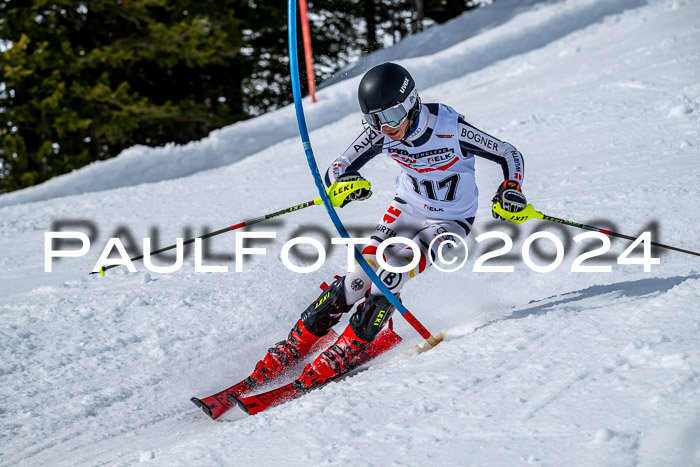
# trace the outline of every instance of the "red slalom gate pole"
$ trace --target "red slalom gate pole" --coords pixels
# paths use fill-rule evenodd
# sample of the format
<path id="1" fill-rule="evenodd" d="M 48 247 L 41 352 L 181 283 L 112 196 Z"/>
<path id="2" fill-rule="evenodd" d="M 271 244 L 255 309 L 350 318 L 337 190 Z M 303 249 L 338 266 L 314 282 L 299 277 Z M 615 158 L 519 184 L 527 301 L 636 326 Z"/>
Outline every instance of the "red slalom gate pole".
<path id="1" fill-rule="evenodd" d="M 299 0 L 300 15 L 304 48 L 307 77 L 309 91 L 313 104 L 317 101 L 315 93 L 315 77 L 313 69 L 313 63 L 310 30 L 308 21 L 307 10 L 307 4 L 306 0 Z"/>

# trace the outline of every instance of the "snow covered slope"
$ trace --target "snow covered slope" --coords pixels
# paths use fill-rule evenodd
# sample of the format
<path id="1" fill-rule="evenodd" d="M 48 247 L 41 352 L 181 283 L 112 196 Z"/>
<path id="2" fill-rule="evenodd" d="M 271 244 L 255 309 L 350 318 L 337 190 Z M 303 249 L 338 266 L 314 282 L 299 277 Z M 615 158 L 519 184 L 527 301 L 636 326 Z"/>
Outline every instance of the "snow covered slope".
<path id="1" fill-rule="evenodd" d="M 476 161 L 481 203 L 466 268 L 451 274 L 432 270 L 408 284 L 402 300 L 431 331 L 448 330 L 446 341 L 423 355 L 399 358 L 419 337 L 398 315 L 394 321 L 405 342 L 362 373 L 252 418 L 233 411 L 213 423 L 189 402 L 190 395 L 206 396 L 246 376 L 271 344 L 284 337 L 302 309 L 317 295 L 317 285 L 345 267 L 345 250 L 334 248 L 322 270 L 304 276 L 284 269 L 279 254 L 284 241 L 301 233 L 319 237 L 316 227 L 331 233 L 323 208 L 310 208 L 259 226 L 255 231 L 277 231 L 277 240 L 262 243 L 268 255 L 251 258 L 237 274 L 231 261 L 213 258 L 207 264 L 227 264 L 230 273 L 197 274 L 190 255 L 179 273 L 163 274 L 110 270 L 105 278 L 88 275 L 108 238 L 119 232 L 168 244 L 189 225 L 197 235 L 316 197 L 289 109 L 219 131 L 200 143 L 157 150 L 135 149 L 107 163 L 70 174 L 61 181 L 0 198 L 0 446 L 1 465 L 128 465 L 141 461 L 159 465 L 591 465 L 700 465 L 700 269 L 698 259 L 673 252 L 660 253 L 661 263 L 645 274 L 640 266 L 614 264 L 627 243 L 614 240 L 608 260 L 611 273 L 569 273 L 582 247 L 571 240 L 575 233 L 562 226 L 547 228 L 565 241 L 567 256 L 554 273 L 535 273 L 519 257 L 526 236 L 545 227 L 532 221 L 517 228 L 492 221 L 487 205 L 501 170 L 487 161 Z M 424 101 L 444 101 L 466 115 L 468 121 L 517 146 L 527 159 L 525 193 L 535 206 L 546 213 L 633 234 L 649 228 L 660 242 L 698 251 L 698 198 L 700 182 L 700 26 L 700 2 L 672 0 L 629 1 L 569 0 L 542 2 L 524 11 L 514 7 L 502 23 L 433 54 L 400 61 L 415 74 Z M 319 106 L 308 106 L 312 127 L 311 139 L 320 165 L 325 166 L 362 130 L 353 97 L 357 78 L 323 89 Z M 396 166 L 386 158 L 373 160 L 363 172 L 373 183 L 375 196 L 339 212 L 350 227 L 372 228 L 392 197 Z M 44 273 L 44 235 L 56 221 L 86 221 L 97 230 L 87 257 L 54 261 L 52 273 Z M 473 239 L 490 230 L 506 231 L 514 238 L 513 273 L 472 273 L 475 258 L 485 251 Z M 235 253 L 233 234 L 212 238 L 211 251 L 221 257 Z M 225 147 L 243 148 L 251 156 L 235 160 L 222 157 Z"/>

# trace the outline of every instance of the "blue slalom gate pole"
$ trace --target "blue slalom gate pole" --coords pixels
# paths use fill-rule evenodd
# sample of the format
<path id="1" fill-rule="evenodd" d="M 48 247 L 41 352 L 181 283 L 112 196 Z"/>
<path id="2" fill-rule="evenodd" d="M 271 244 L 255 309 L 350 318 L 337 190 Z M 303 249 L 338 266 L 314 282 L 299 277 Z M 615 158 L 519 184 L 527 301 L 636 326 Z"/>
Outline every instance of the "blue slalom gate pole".
<path id="1" fill-rule="evenodd" d="M 325 189 L 311 146 L 303 109 L 298 67 L 296 21 L 296 0 L 288 0 L 288 25 L 290 70 L 297 121 L 308 164 L 323 203 L 336 229 L 341 237 L 346 238 L 350 237 L 334 209 Z M 355 258 L 360 266 L 382 293 L 419 334 L 432 346 L 436 345 L 439 341 L 417 320 L 389 290 L 376 274 L 357 248 L 354 249 Z"/>

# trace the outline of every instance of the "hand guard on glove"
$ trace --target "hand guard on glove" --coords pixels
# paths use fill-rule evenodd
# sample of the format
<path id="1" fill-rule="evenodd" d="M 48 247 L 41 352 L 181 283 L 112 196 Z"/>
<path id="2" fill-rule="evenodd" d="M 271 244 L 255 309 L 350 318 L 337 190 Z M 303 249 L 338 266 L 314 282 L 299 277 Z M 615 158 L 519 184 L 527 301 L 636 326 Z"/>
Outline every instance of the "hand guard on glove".
<path id="1" fill-rule="evenodd" d="M 501 183 L 492 201 L 492 204 L 500 203 L 503 209 L 509 212 L 517 212 L 523 210 L 527 205 L 527 201 L 525 196 L 521 191 L 521 187 L 519 183 L 513 180 L 508 180 Z M 505 222 L 505 219 L 492 210 L 492 214 L 495 219 L 499 219 Z"/>
<path id="2" fill-rule="evenodd" d="M 371 197 L 373 191 L 366 189 L 360 189 L 355 191 L 349 195 L 347 197 L 339 207 L 342 208 L 348 204 L 353 201 L 362 201 L 367 199 Z M 342 182 L 365 181 L 364 177 L 361 176 L 359 172 L 355 171 L 349 171 L 344 173 L 336 179 L 338 182 Z"/>

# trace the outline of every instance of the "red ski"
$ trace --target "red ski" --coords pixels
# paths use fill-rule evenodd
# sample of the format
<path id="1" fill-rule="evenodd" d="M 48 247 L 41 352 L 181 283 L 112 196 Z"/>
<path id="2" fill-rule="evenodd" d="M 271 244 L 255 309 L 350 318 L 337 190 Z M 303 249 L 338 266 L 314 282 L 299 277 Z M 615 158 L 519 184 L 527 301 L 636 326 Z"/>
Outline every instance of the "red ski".
<path id="1" fill-rule="evenodd" d="M 229 399 L 228 396 L 243 396 L 252 392 L 260 386 L 256 384 L 249 377 L 220 392 L 204 398 L 200 399 L 193 397 L 190 400 L 214 421 L 234 405 Z M 322 348 L 326 348 L 338 339 L 337 333 L 331 329 L 326 336 L 322 338 L 311 348 L 310 352 L 316 352 Z M 321 290 L 324 291 L 330 286 L 324 281 L 320 286 Z M 338 279 L 341 277 L 337 275 L 333 278 Z M 390 320 L 390 327 L 394 324 Z"/>
<path id="2" fill-rule="evenodd" d="M 195 405 L 201 408 L 204 413 L 214 420 L 215 420 L 234 405 L 228 398 L 229 395 L 238 396 L 243 396 L 249 394 L 259 388 L 260 386 L 248 378 L 247 378 L 220 392 L 204 398 L 200 399 L 193 397 L 190 399 Z M 322 338 L 312 347 L 311 352 L 317 352 L 318 350 L 326 348 L 338 339 L 337 333 L 331 329 L 327 335 Z M 266 381 L 266 384 L 270 381 Z"/>
<path id="3" fill-rule="evenodd" d="M 309 392 L 310 390 L 300 390 L 295 387 L 293 382 L 284 386 L 259 394 L 247 397 L 241 397 L 244 395 L 230 392 L 227 395 L 229 407 L 236 404 L 249 415 L 254 415 L 275 406 L 297 398 Z M 401 342 L 401 337 L 396 334 L 392 329 L 388 328 L 381 332 L 377 338 L 372 342 L 362 354 L 357 363 L 348 371 L 351 371 L 367 362 L 373 358 L 389 350 Z M 346 372 L 333 379 L 336 379 L 343 376 Z M 328 383 L 333 380 L 328 380 L 324 385 Z M 312 389 L 315 389 L 323 386 L 318 386 Z"/>
<path id="4" fill-rule="evenodd" d="M 253 388 L 250 388 L 247 383 L 246 379 L 220 392 L 204 398 L 200 399 L 193 397 L 190 399 L 195 405 L 201 408 L 204 413 L 208 415 L 211 419 L 215 420 L 233 406 L 233 403 L 226 397 L 230 394 L 244 395 L 252 392 Z"/>

